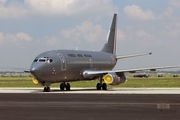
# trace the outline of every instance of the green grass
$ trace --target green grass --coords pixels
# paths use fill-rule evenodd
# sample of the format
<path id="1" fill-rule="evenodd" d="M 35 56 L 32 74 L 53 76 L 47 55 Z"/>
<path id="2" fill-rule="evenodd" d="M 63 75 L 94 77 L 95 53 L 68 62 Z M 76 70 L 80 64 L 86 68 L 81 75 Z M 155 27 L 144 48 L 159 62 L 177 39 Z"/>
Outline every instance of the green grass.
<path id="1" fill-rule="evenodd" d="M 31 79 L 33 78 L 29 77 L 0 77 L 0 87 L 39 87 L 37 85 L 33 84 L 32 80 Z"/>
<path id="2" fill-rule="evenodd" d="M 174 78 L 171 76 L 164 77 L 160 78 L 153 76 L 154 77 L 144 78 L 137 78 L 129 77 L 127 82 L 123 84 L 113 86 L 109 85 L 108 86 L 109 88 L 116 87 L 123 87 L 140 88 L 147 88 L 145 87 L 152 88 L 160 87 L 161 88 L 166 87 L 171 88 L 176 87 L 174 88 L 180 87 L 180 77 L 176 78 Z M 36 85 L 32 82 L 31 77 L 0 77 L 0 87 L 43 87 L 39 85 Z M 95 81 L 88 81 L 70 82 L 70 83 L 72 87 L 80 87 L 84 88 L 89 87 L 95 87 L 98 82 L 100 82 L 97 80 L 93 80 Z M 56 84 L 52 84 L 51 87 L 59 87 L 59 83 L 54 83 Z"/>
<path id="3" fill-rule="evenodd" d="M 144 87 L 151 87 L 149 88 L 153 87 L 151 88 L 156 87 L 162 87 L 160 88 L 166 87 L 170 87 L 168 88 L 175 87 L 180 87 L 180 78 L 130 78 L 129 81 L 128 81 L 124 84 L 121 85 L 121 87 L 132 87 L 136 88 L 139 87 L 143 88 Z"/>

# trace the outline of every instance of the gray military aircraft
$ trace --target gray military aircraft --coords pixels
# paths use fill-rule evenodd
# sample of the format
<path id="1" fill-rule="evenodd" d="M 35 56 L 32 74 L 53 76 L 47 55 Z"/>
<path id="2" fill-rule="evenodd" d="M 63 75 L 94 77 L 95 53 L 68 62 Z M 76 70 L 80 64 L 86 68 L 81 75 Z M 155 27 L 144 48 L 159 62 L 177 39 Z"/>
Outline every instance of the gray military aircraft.
<path id="1" fill-rule="evenodd" d="M 70 90 L 70 85 L 68 82 L 78 81 L 85 80 L 92 80 L 99 79 L 100 82 L 96 84 L 96 89 L 99 90 L 104 89 L 102 90 L 107 90 L 107 84 L 113 85 L 117 85 L 126 82 L 126 77 L 124 73 L 129 72 L 133 73 L 137 71 L 144 70 L 150 70 L 154 71 L 157 69 L 171 68 L 180 67 L 180 66 L 169 66 L 149 68 L 130 69 L 124 70 L 112 70 L 116 64 L 118 59 L 128 58 L 133 57 L 146 55 L 150 55 L 152 53 L 137 54 L 133 55 L 121 56 L 116 55 L 116 47 L 117 25 L 117 14 L 114 14 L 110 30 L 108 35 L 108 39 L 104 45 L 104 46 L 101 51 L 92 51 L 70 50 L 57 50 L 47 51 L 43 53 L 42 53 L 35 58 L 31 66 L 30 70 L 29 70 L 25 72 L 29 72 L 33 75 L 33 79 L 32 79 L 35 84 L 40 84 L 44 86 L 44 92 L 49 92 L 50 90 L 50 85 L 54 83 L 60 83 L 60 90 Z"/>

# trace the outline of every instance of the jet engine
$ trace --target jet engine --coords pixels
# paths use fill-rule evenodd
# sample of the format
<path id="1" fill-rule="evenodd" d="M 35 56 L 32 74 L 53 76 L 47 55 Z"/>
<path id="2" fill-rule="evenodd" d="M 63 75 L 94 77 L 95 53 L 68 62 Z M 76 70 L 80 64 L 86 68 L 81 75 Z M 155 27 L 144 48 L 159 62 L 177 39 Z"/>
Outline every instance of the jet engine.
<path id="1" fill-rule="evenodd" d="M 36 78 L 33 77 L 32 79 L 33 83 L 37 85 L 39 82 Z"/>
<path id="2" fill-rule="evenodd" d="M 107 74 L 103 77 L 105 83 L 111 85 L 116 85 L 121 84 L 127 81 L 126 76 L 125 77 L 124 73 L 116 73 L 112 72 Z"/>

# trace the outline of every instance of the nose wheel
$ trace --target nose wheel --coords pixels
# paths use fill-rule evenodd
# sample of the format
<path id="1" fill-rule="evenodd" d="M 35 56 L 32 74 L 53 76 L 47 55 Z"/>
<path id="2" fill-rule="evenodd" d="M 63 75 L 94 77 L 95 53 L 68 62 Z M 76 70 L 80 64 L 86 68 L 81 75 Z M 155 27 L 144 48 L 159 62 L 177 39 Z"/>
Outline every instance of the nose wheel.
<path id="1" fill-rule="evenodd" d="M 67 83 L 61 83 L 60 86 L 60 90 L 64 91 L 66 88 L 66 91 L 69 91 L 70 89 L 70 84 L 69 83 L 65 84 Z"/>
<path id="2" fill-rule="evenodd" d="M 50 88 L 51 87 L 48 86 L 44 87 L 43 93 L 44 92 L 50 92 Z"/>

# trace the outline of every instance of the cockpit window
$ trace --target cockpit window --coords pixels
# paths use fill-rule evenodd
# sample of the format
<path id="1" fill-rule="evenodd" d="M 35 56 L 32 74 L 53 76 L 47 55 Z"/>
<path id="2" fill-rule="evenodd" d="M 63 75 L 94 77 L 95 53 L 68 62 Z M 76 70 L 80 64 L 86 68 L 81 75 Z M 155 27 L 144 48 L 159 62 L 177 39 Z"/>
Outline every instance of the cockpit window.
<path id="1" fill-rule="evenodd" d="M 41 58 L 37 61 L 40 62 L 46 62 L 48 60 L 44 58 Z"/>
<path id="2" fill-rule="evenodd" d="M 49 59 L 49 62 L 52 63 L 54 61 L 51 59 Z"/>
<path id="3" fill-rule="evenodd" d="M 53 61 L 53 60 L 47 57 L 45 57 L 43 58 L 35 59 L 34 62 L 49 63 L 52 63 Z"/>
<path id="4" fill-rule="evenodd" d="M 39 60 L 37 59 L 36 59 L 32 62 L 37 62 Z"/>
<path id="5" fill-rule="evenodd" d="M 52 63 L 54 61 L 51 59 L 47 59 L 48 64 L 49 63 Z"/>

